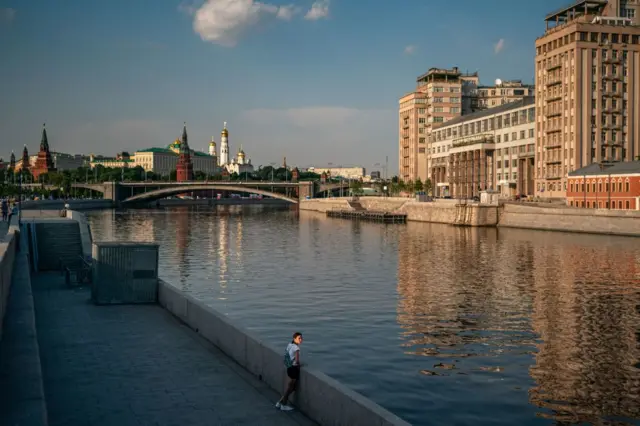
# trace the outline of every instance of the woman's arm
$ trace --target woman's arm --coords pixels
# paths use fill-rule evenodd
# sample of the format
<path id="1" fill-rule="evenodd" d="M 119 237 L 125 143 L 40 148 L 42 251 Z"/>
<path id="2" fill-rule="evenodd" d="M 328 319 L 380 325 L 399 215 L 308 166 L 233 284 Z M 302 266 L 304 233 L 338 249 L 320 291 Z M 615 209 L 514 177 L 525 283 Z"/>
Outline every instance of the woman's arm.
<path id="1" fill-rule="evenodd" d="M 300 357 L 300 352 L 299 350 L 295 352 L 295 360 L 297 365 L 300 366 L 301 366 Z"/>

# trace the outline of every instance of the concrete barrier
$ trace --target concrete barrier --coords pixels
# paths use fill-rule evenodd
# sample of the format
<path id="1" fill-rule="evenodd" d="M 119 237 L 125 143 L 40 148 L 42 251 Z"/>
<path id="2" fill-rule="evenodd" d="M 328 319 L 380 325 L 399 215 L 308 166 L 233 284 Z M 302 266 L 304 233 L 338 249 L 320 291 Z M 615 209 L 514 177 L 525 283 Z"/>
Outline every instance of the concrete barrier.
<path id="1" fill-rule="evenodd" d="M 613 210 L 570 208 L 538 207 L 525 205 L 505 204 L 500 212 L 498 226 L 529 229 L 572 232 L 630 236 L 640 236 L 640 212 L 629 210 Z"/>
<path id="2" fill-rule="evenodd" d="M 279 351 L 268 345 L 249 332 L 234 324 L 225 316 L 203 303 L 160 280 L 159 285 L 159 304 L 233 359 L 241 366 L 256 376 L 273 389 L 282 392 L 285 379 L 285 371 L 283 362 L 284 348 Z M 306 415 L 322 425 L 347 426 L 408 426 L 408 423 L 375 403 L 324 374 L 306 366 L 302 368 L 299 387 L 292 401 Z"/>
<path id="3" fill-rule="evenodd" d="M 323 212 L 323 213 L 329 210 L 338 209 L 350 210 L 351 208 L 348 203 L 348 198 L 326 198 L 324 199 L 316 199 L 302 200 L 299 204 L 299 209 L 302 210 L 312 211 Z"/>
<path id="4" fill-rule="evenodd" d="M 2 338 L 2 333 L 4 320 L 14 269 L 15 259 L 18 242 L 20 235 L 19 228 L 13 224 L 14 220 L 9 227 L 7 233 L 0 241 L 0 341 Z"/>
<path id="5" fill-rule="evenodd" d="M 91 232 L 90 227 L 84 214 L 77 211 L 71 210 L 66 210 L 66 218 L 77 221 L 79 226 L 81 243 L 82 243 L 82 252 L 85 259 L 92 259 L 92 236 Z"/>
<path id="6" fill-rule="evenodd" d="M 65 204 L 69 204 L 70 209 L 77 210 L 110 209 L 114 207 L 113 201 L 106 199 L 73 200 L 63 200 L 39 200 L 23 201 L 22 206 L 23 210 L 35 210 L 39 209 L 46 210 L 60 210 L 64 208 Z"/>

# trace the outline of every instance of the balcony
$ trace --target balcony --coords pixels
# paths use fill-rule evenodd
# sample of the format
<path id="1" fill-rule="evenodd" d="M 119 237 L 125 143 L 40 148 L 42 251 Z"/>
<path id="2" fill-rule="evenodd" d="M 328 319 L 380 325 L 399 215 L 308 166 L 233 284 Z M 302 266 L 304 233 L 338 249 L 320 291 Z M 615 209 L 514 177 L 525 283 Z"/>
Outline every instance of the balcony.
<path id="1" fill-rule="evenodd" d="M 553 102 L 555 101 L 562 100 L 562 95 L 560 94 L 556 95 L 553 95 L 547 98 L 547 103 Z"/>
<path id="2" fill-rule="evenodd" d="M 560 142 L 549 142 L 548 144 L 543 147 L 548 150 L 553 149 L 560 148 L 562 147 L 562 143 Z"/>
<path id="3" fill-rule="evenodd" d="M 613 58 L 607 57 L 602 60 L 602 63 L 607 64 L 622 64 L 622 59 L 620 58 Z"/>
<path id="4" fill-rule="evenodd" d="M 546 159 L 545 164 L 550 165 L 561 164 L 562 162 L 561 160 L 553 159 L 549 160 L 547 160 Z"/>
<path id="5" fill-rule="evenodd" d="M 562 127 L 554 127 L 546 129 L 546 134 L 550 134 L 555 133 L 562 132 Z"/>
<path id="6" fill-rule="evenodd" d="M 494 139 L 494 135 L 491 133 L 484 133 L 482 134 L 472 135 L 454 139 L 452 145 L 454 148 L 459 147 L 472 145 L 477 144 L 493 144 L 495 143 Z"/>
<path id="7" fill-rule="evenodd" d="M 559 116 L 563 115 L 561 111 L 550 111 L 545 114 L 545 115 L 547 119 Z"/>
<path id="8" fill-rule="evenodd" d="M 607 147 L 616 147 L 623 146 L 623 143 L 619 141 L 606 141 L 602 143 L 602 146 Z"/>
<path id="9" fill-rule="evenodd" d="M 555 85 L 562 84 L 562 79 L 555 79 L 547 82 L 546 85 L 547 88 L 552 86 Z"/>
<path id="10" fill-rule="evenodd" d="M 606 124 L 602 126 L 603 131 L 604 130 L 622 130 L 622 125 L 620 124 Z"/>
<path id="11" fill-rule="evenodd" d="M 559 62 L 557 63 L 547 65 L 546 70 L 548 72 L 552 71 L 556 69 L 558 69 L 562 67 L 562 64 Z"/>
<path id="12" fill-rule="evenodd" d="M 622 97 L 622 93 L 609 91 L 605 91 L 607 92 L 603 92 L 603 96 L 606 97 L 618 97 L 618 98 Z"/>
<path id="13" fill-rule="evenodd" d="M 607 73 L 602 77 L 604 81 L 605 80 L 617 81 L 621 81 L 623 80 L 623 76 L 621 75 L 609 73 Z"/>

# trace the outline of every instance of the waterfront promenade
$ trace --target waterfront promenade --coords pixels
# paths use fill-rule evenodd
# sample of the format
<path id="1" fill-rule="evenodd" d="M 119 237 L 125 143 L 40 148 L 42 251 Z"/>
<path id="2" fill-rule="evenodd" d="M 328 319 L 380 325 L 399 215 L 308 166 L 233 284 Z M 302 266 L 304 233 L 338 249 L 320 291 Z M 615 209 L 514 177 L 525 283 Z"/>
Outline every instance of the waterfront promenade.
<path id="1" fill-rule="evenodd" d="M 0 425 L 26 424 L 71 425 L 167 425 L 314 425 L 299 412 L 285 413 L 273 408 L 278 395 L 159 306 L 96 306 L 90 303 L 88 288 L 68 289 L 59 273 L 46 273 L 33 276 L 30 287 L 26 257 L 23 253 L 16 258 L 14 286 L 9 301 L 5 331 L 0 347 Z M 34 303 L 37 343 L 30 341 L 28 311 L 30 298 Z M 41 367 L 37 362 L 38 345 Z M 38 385 L 41 370 L 42 386 Z"/>

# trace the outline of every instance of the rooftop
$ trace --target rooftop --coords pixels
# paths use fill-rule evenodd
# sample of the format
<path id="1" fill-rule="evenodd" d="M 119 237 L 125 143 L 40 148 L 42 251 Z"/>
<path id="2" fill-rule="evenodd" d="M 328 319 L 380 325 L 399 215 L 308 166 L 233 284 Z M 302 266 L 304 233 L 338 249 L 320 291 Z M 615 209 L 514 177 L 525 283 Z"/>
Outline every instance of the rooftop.
<path id="1" fill-rule="evenodd" d="M 137 150 L 136 153 L 149 153 L 168 154 L 176 156 L 179 154 L 168 148 L 152 147 L 147 149 Z M 191 151 L 192 155 L 199 157 L 213 157 L 206 153 L 198 151 Z"/>
<path id="2" fill-rule="evenodd" d="M 601 13 L 608 2 L 607 0 L 578 0 L 549 14 L 545 16 L 545 21 L 555 21 L 559 23 L 563 23 L 574 18 L 573 17 L 591 14 L 595 14 L 597 15 Z"/>
<path id="3" fill-rule="evenodd" d="M 595 163 L 569 173 L 568 176 L 581 176 L 604 175 L 640 174 L 640 161 L 632 161 L 630 162 L 620 162 L 608 164 L 603 164 Z"/>
<path id="4" fill-rule="evenodd" d="M 434 130 L 439 130 L 448 126 L 460 124 L 465 122 L 503 113 L 520 108 L 535 105 L 535 98 L 531 96 L 532 97 L 524 97 L 523 99 L 488 109 L 457 117 L 443 124 L 444 125 Z"/>

